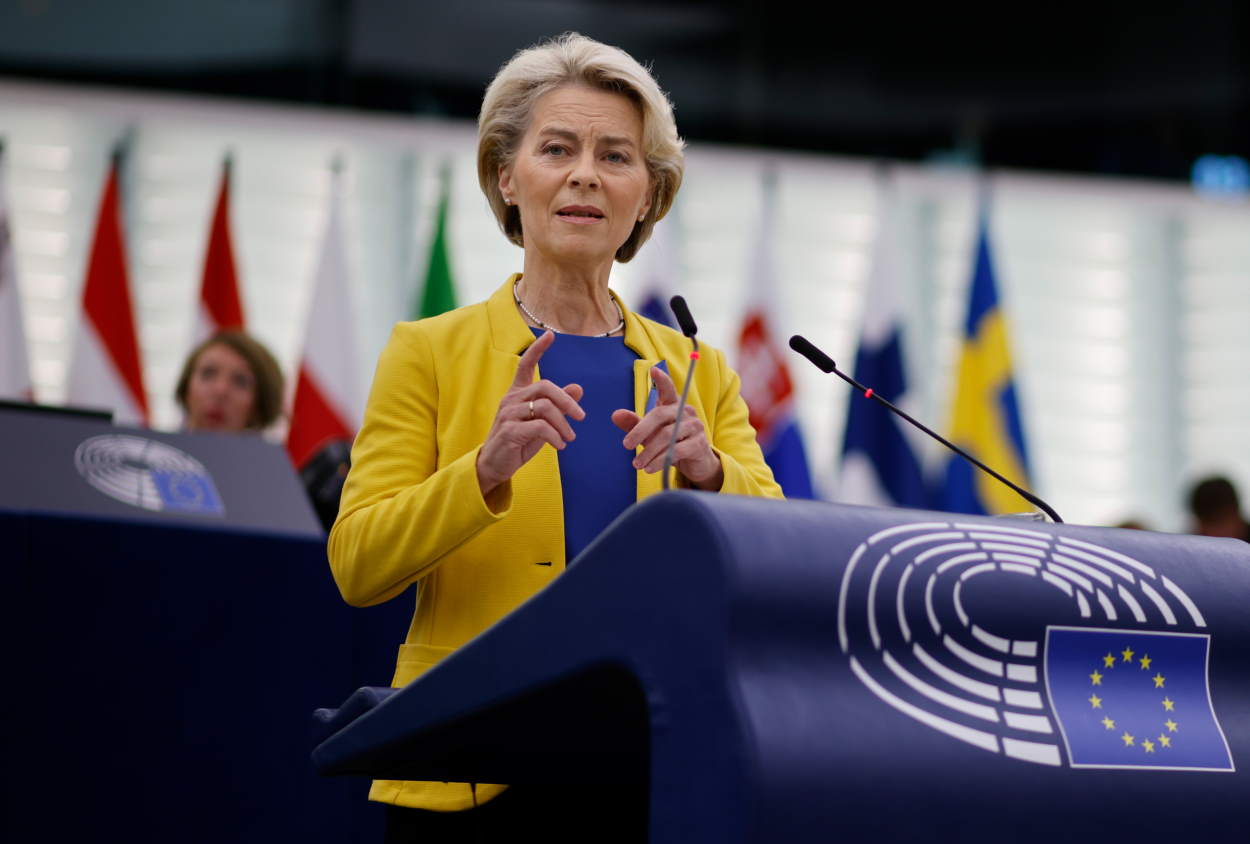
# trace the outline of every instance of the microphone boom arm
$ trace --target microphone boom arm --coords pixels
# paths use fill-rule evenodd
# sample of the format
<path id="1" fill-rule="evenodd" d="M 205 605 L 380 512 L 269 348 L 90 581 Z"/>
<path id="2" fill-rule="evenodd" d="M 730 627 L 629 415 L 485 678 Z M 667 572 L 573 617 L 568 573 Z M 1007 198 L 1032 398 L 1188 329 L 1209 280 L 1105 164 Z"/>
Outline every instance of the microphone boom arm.
<path id="1" fill-rule="evenodd" d="M 1055 510 L 1034 494 L 1003 476 L 963 449 L 943 437 L 852 377 L 842 372 L 830 358 L 803 337 L 796 335 L 790 338 L 790 347 L 805 357 L 822 371 L 831 372 L 849 384 L 865 398 L 874 399 L 959 455 L 967 461 L 996 479 L 1038 508 L 1056 523 L 1064 523 Z"/>

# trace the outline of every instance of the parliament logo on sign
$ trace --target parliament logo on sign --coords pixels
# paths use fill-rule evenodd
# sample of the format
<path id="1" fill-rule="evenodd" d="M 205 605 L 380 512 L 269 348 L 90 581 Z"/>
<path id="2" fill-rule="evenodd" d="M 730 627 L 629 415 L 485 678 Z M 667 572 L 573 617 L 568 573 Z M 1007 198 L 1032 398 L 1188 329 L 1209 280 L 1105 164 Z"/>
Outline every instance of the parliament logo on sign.
<path id="1" fill-rule="evenodd" d="M 854 674 L 879 700 L 930 728 L 990 752 L 1047 766 L 1202 771 L 1234 771 L 1232 758 L 1212 700 L 1207 668 L 1212 636 L 1196 603 L 1176 584 L 1141 561 L 1099 545 L 1026 528 L 953 522 L 929 522 L 897 526 L 875 533 L 855 549 L 844 572 L 838 604 L 838 638 Z M 1036 602 L 1016 608 L 1001 605 L 1014 584 L 1050 590 L 1060 603 Z M 994 614 L 981 615 L 972 597 L 992 575 L 1012 578 L 999 584 Z M 1034 623 L 1040 605 L 1071 621 L 1089 620 L 1090 625 Z"/>
<path id="2" fill-rule="evenodd" d="M 82 477 L 93 487 L 114 499 L 150 511 L 222 516 L 226 512 L 210 474 L 198 460 L 171 445 L 139 436 L 120 434 L 108 434 L 89 438 L 78 445 L 74 455 L 75 466 Z"/>

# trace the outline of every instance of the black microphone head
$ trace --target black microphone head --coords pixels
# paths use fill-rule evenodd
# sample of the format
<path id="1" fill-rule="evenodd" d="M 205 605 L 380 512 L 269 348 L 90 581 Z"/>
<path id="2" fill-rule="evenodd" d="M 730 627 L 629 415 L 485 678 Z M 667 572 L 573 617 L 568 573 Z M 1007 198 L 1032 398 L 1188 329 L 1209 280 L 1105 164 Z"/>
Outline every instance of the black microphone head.
<path id="1" fill-rule="evenodd" d="M 670 307 L 674 315 L 683 334 L 688 337 L 694 337 L 697 332 L 697 327 L 683 297 L 679 295 L 671 297 L 670 303 Z"/>
<path id="2" fill-rule="evenodd" d="M 832 372 L 836 369 L 836 364 L 831 358 L 803 337 L 799 335 L 793 335 L 789 341 L 790 348 L 805 357 L 818 368 L 827 373 Z"/>

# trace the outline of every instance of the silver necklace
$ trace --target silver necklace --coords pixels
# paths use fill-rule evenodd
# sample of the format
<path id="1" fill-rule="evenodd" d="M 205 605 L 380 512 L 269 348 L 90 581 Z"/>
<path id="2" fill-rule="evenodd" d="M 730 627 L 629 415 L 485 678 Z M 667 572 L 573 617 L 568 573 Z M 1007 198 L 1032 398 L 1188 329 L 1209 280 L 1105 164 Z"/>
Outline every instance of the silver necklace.
<path id="1" fill-rule="evenodd" d="M 539 327 L 545 330 L 550 330 L 558 334 L 567 333 L 545 323 L 528 310 L 522 301 L 518 292 L 520 278 L 514 283 L 513 292 L 515 302 L 524 315 Z M 623 312 L 618 302 L 612 296 L 612 301 L 618 313 L 619 321 L 615 327 L 601 334 L 588 335 L 597 338 L 608 337 L 623 329 L 625 324 Z"/>

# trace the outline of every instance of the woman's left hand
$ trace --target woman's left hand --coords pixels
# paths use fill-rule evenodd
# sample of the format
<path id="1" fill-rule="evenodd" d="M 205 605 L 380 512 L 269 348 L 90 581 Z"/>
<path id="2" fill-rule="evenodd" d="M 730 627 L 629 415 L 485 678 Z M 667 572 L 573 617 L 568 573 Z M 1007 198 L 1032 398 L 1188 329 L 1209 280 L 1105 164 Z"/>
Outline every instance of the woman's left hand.
<path id="1" fill-rule="evenodd" d="M 656 406 L 643 417 L 628 409 L 619 409 L 613 412 L 611 421 L 626 433 L 622 445 L 632 451 L 640 445 L 644 448 L 634 459 L 633 466 L 651 474 L 663 470 L 665 455 L 672 437 L 679 397 L 678 391 L 668 374 L 654 366 L 650 373 L 658 395 Z M 709 444 L 703 424 L 692 407 L 688 405 L 684 409 L 672 463 L 684 477 L 700 489 L 716 491 L 723 485 L 724 476 L 720 460 Z"/>

